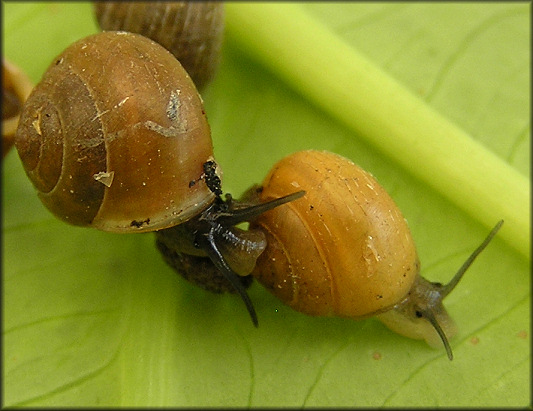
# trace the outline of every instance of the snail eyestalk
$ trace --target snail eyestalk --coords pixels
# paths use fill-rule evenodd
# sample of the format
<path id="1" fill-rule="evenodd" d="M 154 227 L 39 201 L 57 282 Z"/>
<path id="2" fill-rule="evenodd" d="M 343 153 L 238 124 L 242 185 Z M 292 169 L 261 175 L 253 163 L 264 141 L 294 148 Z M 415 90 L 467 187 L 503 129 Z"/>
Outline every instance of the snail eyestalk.
<path id="1" fill-rule="evenodd" d="M 470 266 L 478 255 L 482 252 L 500 229 L 504 222 L 503 220 L 500 220 L 494 227 L 482 243 L 478 247 L 467 259 L 449 283 L 444 286 L 441 292 L 443 298 L 449 294 L 455 287 L 459 282 L 466 271 Z"/>

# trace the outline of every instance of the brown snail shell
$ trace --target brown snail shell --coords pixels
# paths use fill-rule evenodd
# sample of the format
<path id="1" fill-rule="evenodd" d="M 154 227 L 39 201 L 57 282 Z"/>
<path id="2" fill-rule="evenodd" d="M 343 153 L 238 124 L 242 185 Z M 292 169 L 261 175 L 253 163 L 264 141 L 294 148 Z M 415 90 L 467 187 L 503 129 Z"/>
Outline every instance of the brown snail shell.
<path id="1" fill-rule="evenodd" d="M 212 79 L 219 64 L 221 44 L 223 39 L 224 23 L 224 8 L 222 2 L 148 2 L 122 1 L 110 2 L 94 2 L 94 9 L 98 23 L 103 30 L 122 30 L 141 34 L 159 43 L 171 52 L 181 63 L 190 75 L 199 90 L 203 89 L 208 82 Z"/>
<path id="2" fill-rule="evenodd" d="M 214 201 L 215 195 L 202 180 L 204 163 L 214 156 L 209 128 L 200 97 L 191 79 L 178 61 L 163 47 L 140 35 L 123 32 L 105 32 L 78 40 L 55 59 L 29 97 L 22 112 L 15 143 L 27 174 L 37 189 L 40 199 L 58 218 L 75 225 L 89 225 L 105 231 L 126 232 L 150 231 L 168 227 L 187 220 Z"/>

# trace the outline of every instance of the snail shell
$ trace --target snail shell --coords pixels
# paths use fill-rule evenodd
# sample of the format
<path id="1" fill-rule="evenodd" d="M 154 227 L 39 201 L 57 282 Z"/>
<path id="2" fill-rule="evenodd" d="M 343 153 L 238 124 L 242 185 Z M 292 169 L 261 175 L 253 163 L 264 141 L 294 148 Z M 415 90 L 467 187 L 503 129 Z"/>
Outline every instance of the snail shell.
<path id="1" fill-rule="evenodd" d="M 252 229 L 261 229 L 266 235 L 267 247 L 258 259 L 253 275 L 277 297 L 292 308 L 310 315 L 337 316 L 358 319 L 374 315 L 393 331 L 410 338 L 423 339 L 433 347 L 443 344 L 451 361 L 453 355 L 448 339 L 457 334 L 457 328 L 443 305 L 443 300 L 457 285 L 467 269 L 502 227 L 503 220 L 499 221 L 479 247 L 474 251 L 447 284 L 428 281 L 419 275 L 420 266 L 413 240 L 405 219 L 391 198 L 372 176 L 347 159 L 331 153 L 310 150 L 292 154 L 278 162 L 266 177 L 261 188 L 255 191 L 259 202 L 299 189 L 307 191 L 303 198 L 258 216 L 250 225 Z"/>
<path id="2" fill-rule="evenodd" d="M 26 102 L 20 119 L 15 143 L 26 172 L 46 207 L 59 218 L 71 224 L 94 227 L 105 231 L 126 232 L 150 231 L 172 226 L 189 219 L 213 202 L 215 196 L 202 180 L 204 164 L 214 157 L 210 131 L 200 97 L 190 77 L 172 54 L 158 44 L 140 35 L 123 32 L 103 32 L 77 41 L 56 57 Z"/>
<path id="3" fill-rule="evenodd" d="M 283 159 L 274 166 L 263 182 L 260 202 L 285 195 L 298 189 L 307 191 L 304 198 L 260 215 L 253 223 L 252 227 L 262 229 L 267 238 L 267 248 L 258 259 L 253 276 L 282 301 L 294 309 L 312 315 L 363 318 L 390 309 L 408 293 L 418 273 L 419 263 L 410 231 L 401 213 L 390 197 L 371 175 L 341 156 L 327 152 L 304 151 L 295 153 Z"/>
<path id="4" fill-rule="evenodd" d="M 134 2 L 126 1 L 110 2 L 94 2 L 94 9 L 98 23 L 103 30 L 122 30 L 141 34 L 159 43 L 171 52 L 182 63 L 200 91 L 212 79 L 219 63 L 224 27 L 224 10 L 222 2 Z"/>

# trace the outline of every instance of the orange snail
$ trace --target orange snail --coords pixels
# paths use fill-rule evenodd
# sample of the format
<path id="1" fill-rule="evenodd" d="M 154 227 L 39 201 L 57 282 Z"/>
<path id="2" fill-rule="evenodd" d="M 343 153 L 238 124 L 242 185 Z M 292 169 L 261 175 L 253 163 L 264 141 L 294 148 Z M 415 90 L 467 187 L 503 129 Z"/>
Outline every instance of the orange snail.
<path id="1" fill-rule="evenodd" d="M 257 260 L 253 276 L 280 300 L 297 311 L 316 316 L 336 316 L 360 319 L 375 316 L 395 332 L 414 339 L 425 339 L 432 347 L 443 343 L 450 361 L 453 357 L 448 339 L 456 333 L 456 328 L 441 302 L 455 287 L 468 267 L 494 236 L 504 221 L 498 222 L 483 243 L 478 247 L 448 284 L 432 283 L 420 276 L 420 266 L 414 243 L 405 219 L 391 198 L 372 176 L 346 158 L 331 153 L 310 150 L 295 153 L 286 157 L 273 166 L 259 189 L 249 191 L 248 196 L 262 202 L 285 196 L 295 190 L 305 190 L 304 198 L 260 215 L 251 223 L 251 227 L 265 232 L 268 245 Z"/>
<path id="2" fill-rule="evenodd" d="M 245 231 L 233 226 L 273 208 L 302 196 L 302 191 L 262 204 L 246 206 L 230 199 L 222 200 L 220 169 L 214 160 L 211 136 L 201 98 L 189 76 L 175 57 L 160 45 L 140 35 L 124 32 L 103 32 L 80 40 L 70 46 L 53 61 L 23 107 L 15 138 L 15 145 L 27 174 L 37 190 L 40 200 L 54 215 L 68 223 L 117 233 L 134 233 L 155 231 L 158 239 L 180 255 L 191 253 L 190 259 L 209 257 L 216 269 L 211 270 L 229 283 L 228 288 L 239 292 L 256 326 L 257 317 L 240 276 L 251 273 L 257 257 L 267 244 L 260 231 Z M 216 289 L 223 286 L 217 283 L 204 285 Z"/>

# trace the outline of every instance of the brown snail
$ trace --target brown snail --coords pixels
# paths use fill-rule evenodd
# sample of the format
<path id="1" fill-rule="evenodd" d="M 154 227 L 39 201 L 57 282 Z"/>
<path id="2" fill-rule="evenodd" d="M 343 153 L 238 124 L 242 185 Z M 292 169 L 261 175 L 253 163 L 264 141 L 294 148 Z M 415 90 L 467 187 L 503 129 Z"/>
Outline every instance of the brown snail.
<path id="1" fill-rule="evenodd" d="M 157 237 L 175 252 L 211 259 L 219 274 L 241 295 L 255 324 L 257 318 L 240 276 L 251 272 L 257 256 L 265 247 L 264 235 L 259 232 L 245 231 L 233 226 L 298 197 L 304 193 L 295 193 L 265 204 L 243 205 L 229 198 L 225 201 L 219 197 L 222 193 L 219 167 L 214 160 L 210 130 L 200 97 L 192 81 L 177 59 L 160 45 L 140 35 L 124 32 L 103 32 L 80 40 L 70 46 L 53 61 L 24 105 L 16 135 L 15 144 L 26 172 L 35 187 L 42 202 L 55 216 L 71 224 L 120 233 L 157 232 Z"/>
<path id="2" fill-rule="evenodd" d="M 123 1 L 100 1 L 94 3 L 94 10 L 98 23 L 103 30 L 126 31 L 141 34 L 159 43 L 172 53 L 179 60 L 191 77 L 199 90 L 203 89 L 206 84 L 212 79 L 217 68 L 219 61 L 224 29 L 224 8 L 222 2 L 163 2 L 159 1 L 149 2 Z"/>
<path id="3" fill-rule="evenodd" d="M 442 304 L 442 300 L 453 290 L 470 264 L 494 236 L 504 221 L 499 222 L 483 243 L 470 257 L 449 284 L 431 283 L 419 275 L 420 266 L 414 243 L 405 219 L 391 198 L 372 176 L 347 159 L 332 153 L 309 150 L 295 153 L 286 157 L 274 165 L 256 194 L 261 202 L 280 197 L 297 190 L 305 190 L 306 194 L 302 199 L 259 215 L 250 226 L 265 232 L 268 245 L 258 260 L 252 275 L 280 300 L 294 309 L 315 316 L 337 316 L 360 319 L 375 315 L 390 328 L 403 335 L 417 339 L 424 339 L 433 346 L 444 343 L 449 359 L 453 358 L 448 339 L 456 333 L 455 326 Z"/>
<path id="4" fill-rule="evenodd" d="M 2 62 L 2 146 L 2 156 L 4 157 L 10 150 L 14 143 L 14 138 L 18 123 L 21 109 L 24 102 L 29 95 L 33 87 L 32 83 L 24 72 L 4 58 Z"/>

